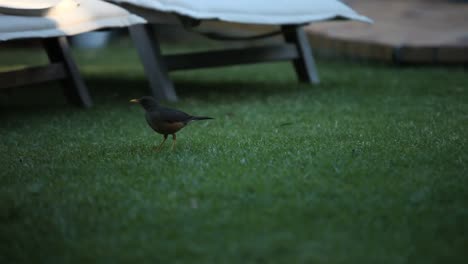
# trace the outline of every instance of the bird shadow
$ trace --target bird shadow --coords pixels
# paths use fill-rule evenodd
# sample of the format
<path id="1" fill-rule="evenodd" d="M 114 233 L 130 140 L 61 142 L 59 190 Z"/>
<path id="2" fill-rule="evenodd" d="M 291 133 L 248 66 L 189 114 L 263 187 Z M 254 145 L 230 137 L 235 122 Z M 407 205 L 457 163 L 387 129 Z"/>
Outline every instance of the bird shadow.
<path id="1" fill-rule="evenodd" d="M 137 143 L 129 144 L 122 145 L 114 150 L 118 153 L 127 153 L 133 156 L 146 157 L 158 157 L 162 156 L 164 157 L 171 156 L 175 157 L 180 156 L 193 155 L 202 153 L 206 153 L 208 146 L 204 145 L 197 145 L 195 146 L 189 142 L 179 142 L 173 150 L 171 147 L 171 143 L 167 142 L 161 149 L 157 150 L 158 142 L 150 144 L 142 142 Z"/>

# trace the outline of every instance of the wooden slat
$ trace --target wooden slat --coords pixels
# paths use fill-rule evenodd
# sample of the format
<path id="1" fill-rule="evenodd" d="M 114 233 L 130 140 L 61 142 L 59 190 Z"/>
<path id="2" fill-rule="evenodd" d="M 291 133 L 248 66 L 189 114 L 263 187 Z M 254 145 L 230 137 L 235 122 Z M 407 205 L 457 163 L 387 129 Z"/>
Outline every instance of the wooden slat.
<path id="1" fill-rule="evenodd" d="M 66 37 L 59 37 L 55 38 L 45 38 L 42 42 L 48 56 L 51 64 L 56 63 L 63 63 L 63 68 L 67 77 L 63 79 L 64 91 L 66 96 L 71 103 L 82 107 L 87 108 L 92 106 L 92 101 L 87 88 L 76 64 L 72 56 Z"/>
<path id="2" fill-rule="evenodd" d="M 39 66 L 31 67 L 23 69 L 4 72 L 0 72 L 0 89 L 26 85 L 33 84 L 55 80 L 60 80 L 65 78 L 66 74 L 63 63 L 54 63 L 43 66 Z"/>
<path id="3" fill-rule="evenodd" d="M 298 52 L 294 44 L 286 44 L 282 45 L 275 45 L 260 47 L 233 49 L 214 51 L 201 52 L 184 54 L 166 55 L 164 57 L 167 67 L 170 71 L 191 69 L 198 68 L 205 68 L 223 66 L 240 64 L 244 64 L 276 61 L 289 60 L 298 58 Z"/>
<path id="4" fill-rule="evenodd" d="M 166 100 L 174 102 L 178 100 L 177 95 L 172 82 L 169 77 L 163 57 L 160 50 L 159 42 L 153 31 L 153 24 L 137 24 L 129 27 L 129 31 L 139 55 L 142 64 L 143 64 L 145 73 L 149 82 L 149 87 L 153 96 L 159 100 Z"/>
<path id="5" fill-rule="evenodd" d="M 298 57 L 292 61 L 298 77 L 301 82 L 305 82 L 314 84 L 318 84 L 320 81 L 318 74 L 317 69 L 310 44 L 309 45 L 308 39 L 302 27 L 295 25 L 285 25 L 281 27 L 283 34 L 284 38 L 287 43 L 291 43 L 297 47 L 298 53 Z"/>
<path id="6" fill-rule="evenodd" d="M 436 62 L 436 48 L 432 47 L 427 47 L 405 46 L 394 48 L 394 62 L 402 64 L 432 64 Z"/>
<path id="7" fill-rule="evenodd" d="M 466 46 L 444 46 L 438 47 L 437 52 L 437 62 L 443 64 L 460 64 L 464 63 L 467 64 L 468 62 L 468 45 Z"/>

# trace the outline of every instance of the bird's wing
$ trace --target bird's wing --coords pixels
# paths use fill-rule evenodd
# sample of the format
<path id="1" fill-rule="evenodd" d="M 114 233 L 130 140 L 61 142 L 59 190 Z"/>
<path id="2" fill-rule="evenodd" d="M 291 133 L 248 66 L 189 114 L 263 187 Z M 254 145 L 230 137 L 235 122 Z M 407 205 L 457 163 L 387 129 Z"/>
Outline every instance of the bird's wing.
<path id="1" fill-rule="evenodd" d="M 175 109 L 165 108 L 160 108 L 160 112 L 161 116 L 162 119 L 168 122 L 185 122 L 191 119 L 193 117 L 192 116 L 186 113 Z"/>

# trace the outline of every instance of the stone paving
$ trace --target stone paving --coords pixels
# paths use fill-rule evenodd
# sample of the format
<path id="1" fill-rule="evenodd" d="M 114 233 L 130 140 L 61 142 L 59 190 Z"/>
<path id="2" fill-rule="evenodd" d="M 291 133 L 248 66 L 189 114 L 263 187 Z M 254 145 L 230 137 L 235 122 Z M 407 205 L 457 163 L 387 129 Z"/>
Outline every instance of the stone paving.
<path id="1" fill-rule="evenodd" d="M 370 25 L 357 22 L 330 22 L 310 24 L 306 29 L 309 34 L 313 48 L 319 52 L 339 56 L 413 64 L 468 64 L 468 1 L 454 0 L 347 0 L 346 3 L 358 12 L 367 16 L 374 20 L 374 24 Z"/>

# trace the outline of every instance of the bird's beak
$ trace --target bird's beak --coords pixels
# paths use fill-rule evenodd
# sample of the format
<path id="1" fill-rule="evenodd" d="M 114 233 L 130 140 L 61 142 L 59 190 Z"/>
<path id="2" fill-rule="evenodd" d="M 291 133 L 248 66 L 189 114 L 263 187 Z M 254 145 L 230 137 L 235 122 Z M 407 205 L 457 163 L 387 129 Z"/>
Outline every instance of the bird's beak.
<path id="1" fill-rule="evenodd" d="M 133 103 L 139 103 L 139 100 L 137 99 L 131 99 L 130 102 Z"/>

